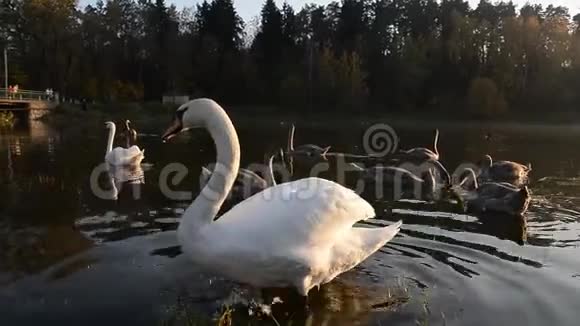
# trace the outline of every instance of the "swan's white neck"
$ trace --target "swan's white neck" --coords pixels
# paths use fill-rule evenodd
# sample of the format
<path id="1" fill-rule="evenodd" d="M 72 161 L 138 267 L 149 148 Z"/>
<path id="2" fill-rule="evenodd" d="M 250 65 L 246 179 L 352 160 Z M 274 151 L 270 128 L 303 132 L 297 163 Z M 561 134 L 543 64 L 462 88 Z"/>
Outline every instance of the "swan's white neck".
<path id="1" fill-rule="evenodd" d="M 294 141 L 295 127 L 293 123 L 290 129 L 288 137 L 287 151 L 289 152 L 294 151 Z"/>
<path id="2" fill-rule="evenodd" d="M 439 156 L 438 145 L 439 134 L 439 130 L 437 128 L 436 131 L 434 142 L 434 151 L 437 156 Z"/>
<path id="3" fill-rule="evenodd" d="M 239 141 L 234 127 L 231 121 L 223 109 L 216 105 L 208 112 L 205 122 L 205 126 L 209 132 L 215 144 L 217 153 L 217 158 L 215 167 L 211 177 L 206 185 L 198 196 L 186 211 L 179 226 L 178 233 L 180 239 L 192 240 L 192 234 L 208 224 L 212 223 L 233 185 L 239 169 L 240 159 L 240 150 Z"/>
<path id="4" fill-rule="evenodd" d="M 468 176 L 467 176 L 460 182 L 459 186 L 462 187 L 463 187 L 465 183 L 471 179 L 471 180 L 473 183 L 473 190 L 477 190 L 478 186 L 479 187 L 476 174 L 474 170 L 469 168 L 465 170 L 468 172 Z"/>
<path id="5" fill-rule="evenodd" d="M 111 124 L 109 128 L 109 132 L 107 145 L 106 150 L 106 154 L 110 153 L 112 150 L 114 138 L 116 131 L 116 126 L 113 124 Z"/>

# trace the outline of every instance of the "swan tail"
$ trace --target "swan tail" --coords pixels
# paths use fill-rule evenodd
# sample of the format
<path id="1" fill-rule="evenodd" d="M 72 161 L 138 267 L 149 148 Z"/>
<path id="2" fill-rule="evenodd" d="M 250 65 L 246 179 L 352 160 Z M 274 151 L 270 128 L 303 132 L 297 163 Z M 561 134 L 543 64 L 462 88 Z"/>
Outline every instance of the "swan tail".
<path id="1" fill-rule="evenodd" d="M 334 247 L 330 272 L 320 283 L 323 284 L 329 282 L 341 273 L 351 269 L 367 258 L 394 238 L 399 231 L 403 221 L 399 221 L 386 227 L 376 228 L 353 227 L 350 231 L 350 238 Z"/>
<path id="2" fill-rule="evenodd" d="M 386 227 L 378 228 L 356 228 L 352 229 L 358 233 L 362 240 L 361 247 L 362 252 L 366 255 L 363 260 L 379 249 L 394 238 L 399 232 L 402 225 L 402 220 L 395 223 Z"/>

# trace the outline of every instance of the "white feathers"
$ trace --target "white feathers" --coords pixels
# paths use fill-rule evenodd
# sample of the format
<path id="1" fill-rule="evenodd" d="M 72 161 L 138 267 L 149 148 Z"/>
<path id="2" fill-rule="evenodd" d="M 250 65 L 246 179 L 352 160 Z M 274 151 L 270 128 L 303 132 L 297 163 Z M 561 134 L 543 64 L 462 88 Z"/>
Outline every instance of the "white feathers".
<path id="1" fill-rule="evenodd" d="M 254 195 L 235 206 L 214 222 L 213 218 L 230 190 L 238 173 L 239 161 L 239 145 L 234 127 L 222 108 L 211 100 L 204 99 L 188 102 L 182 120 L 184 129 L 199 125 L 207 126 L 217 148 L 217 166 L 222 168 L 216 176 L 212 175 L 202 193 L 186 211 L 180 224 L 178 235 L 184 251 L 195 262 L 201 266 L 237 281 L 260 287 L 293 287 L 304 296 L 310 289 L 331 281 L 338 275 L 354 267 L 389 241 L 398 233 L 401 222 L 382 228 L 362 228 L 353 226 L 356 222 L 374 217 L 375 212 L 372 206 L 353 191 L 331 181 L 317 178 L 307 178 L 271 187 Z"/>
<path id="2" fill-rule="evenodd" d="M 113 149 L 113 142 L 116 130 L 116 127 L 114 123 L 109 121 L 110 122 L 106 122 L 106 126 L 109 130 L 109 133 L 105 158 L 106 162 L 114 166 L 126 166 L 139 165 L 144 157 L 144 150 L 140 150 L 138 146 L 135 145 L 128 148 L 117 147 Z"/>

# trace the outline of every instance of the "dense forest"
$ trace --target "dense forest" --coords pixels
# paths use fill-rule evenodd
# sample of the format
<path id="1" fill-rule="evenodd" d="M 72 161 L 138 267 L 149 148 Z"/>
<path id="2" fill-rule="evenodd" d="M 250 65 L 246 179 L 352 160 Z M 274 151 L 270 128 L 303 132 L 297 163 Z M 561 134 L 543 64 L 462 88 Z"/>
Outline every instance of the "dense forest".
<path id="1" fill-rule="evenodd" d="M 29 89 L 53 88 L 66 97 L 84 98 L 100 102 L 125 101 L 159 101 L 162 94 L 183 94 L 212 97 L 226 104 L 272 107 L 282 110 L 371 112 L 443 110 L 479 112 L 487 115 L 550 108 L 580 108 L 580 15 L 571 17 L 567 8 L 555 6 L 526 5 L 519 8 L 512 3 L 481 0 L 476 8 L 461 0 L 345 0 L 324 6 L 308 5 L 302 8 L 293 8 L 286 4 L 279 8 L 273 0 L 266 0 L 255 19 L 245 23 L 237 13 L 232 0 L 213 0 L 180 10 L 162 0 L 110 0 L 79 8 L 76 0 L 1 0 L 2 4 L 0 22 L 0 47 L 8 46 L 10 83 Z"/>

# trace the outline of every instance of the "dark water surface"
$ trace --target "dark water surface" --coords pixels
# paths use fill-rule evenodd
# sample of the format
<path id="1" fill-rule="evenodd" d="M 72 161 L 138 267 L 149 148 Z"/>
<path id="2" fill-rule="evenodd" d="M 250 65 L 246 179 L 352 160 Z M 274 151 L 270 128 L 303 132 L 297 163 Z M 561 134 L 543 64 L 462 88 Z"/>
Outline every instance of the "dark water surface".
<path id="1" fill-rule="evenodd" d="M 101 124 L 56 130 L 37 122 L 0 133 L 0 325 L 190 325 L 205 324 L 218 317 L 226 307 L 234 307 L 233 324 L 337 325 L 577 325 L 580 312 L 580 154 L 578 147 L 580 128 L 569 127 L 449 125 L 441 127 L 440 149 L 443 163 L 451 170 L 460 163 L 477 161 L 488 152 L 495 158 L 533 163 L 532 188 L 534 197 L 524 225 L 504 218 L 483 219 L 463 214 L 455 206 L 405 202 L 395 203 L 366 198 L 374 203 L 378 216 L 371 224 L 379 225 L 402 219 L 404 223 L 401 234 L 359 266 L 309 296 L 309 307 L 289 296 L 281 296 L 284 302 L 271 305 L 272 316 L 260 314 L 250 301 L 270 303 L 277 293 L 265 293 L 262 299 L 253 289 L 201 272 L 179 252 L 174 230 L 188 201 L 170 201 L 160 192 L 158 179 L 161 169 L 176 161 L 188 167 L 188 178 L 174 189 L 197 191 L 197 180 L 201 166 L 214 161 L 215 151 L 207 134 L 198 131 L 167 144 L 160 143 L 159 134 L 166 124 L 150 123 L 141 130 L 140 145 L 146 149 L 144 184 L 140 186 L 123 185 L 116 201 L 97 198 L 91 189 L 89 180 L 93 169 L 103 161 L 106 133 Z M 333 146 L 336 151 L 363 153 L 362 136 L 369 124 L 353 122 L 333 125 L 298 124 L 296 143 L 314 143 Z M 267 121 L 263 123 L 236 123 L 242 147 L 242 165 L 263 161 L 266 154 L 285 144 L 288 123 Z M 430 146 L 432 139 L 431 127 L 416 127 L 409 125 L 396 127 L 403 147 Z M 489 141 L 482 136 L 489 131 L 493 135 Z"/>

